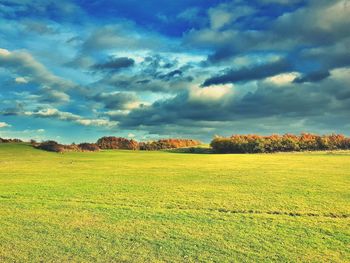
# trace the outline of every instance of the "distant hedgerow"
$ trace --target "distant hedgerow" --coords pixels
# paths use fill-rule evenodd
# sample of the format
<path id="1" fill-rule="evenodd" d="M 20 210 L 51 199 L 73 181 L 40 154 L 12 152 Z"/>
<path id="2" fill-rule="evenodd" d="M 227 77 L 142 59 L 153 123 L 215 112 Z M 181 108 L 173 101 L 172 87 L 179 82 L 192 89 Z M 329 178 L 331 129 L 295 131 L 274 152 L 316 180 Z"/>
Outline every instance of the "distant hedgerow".
<path id="1" fill-rule="evenodd" d="M 118 137 L 102 137 L 97 141 L 97 145 L 102 149 L 116 149 L 139 150 L 147 150 L 151 151 L 151 150 L 174 149 L 179 148 L 196 146 L 201 144 L 201 142 L 195 140 L 189 139 L 161 139 L 156 141 L 146 142 L 138 142 L 134 140 Z"/>
<path id="2" fill-rule="evenodd" d="M 101 149 L 114 149 L 137 150 L 153 150 L 172 149 L 190 147 L 198 146 L 202 143 L 196 140 L 188 139 L 163 139 L 155 141 L 149 142 L 138 142 L 134 140 L 120 137 L 115 137 L 112 136 L 108 137 L 103 137 L 98 139 L 97 143 L 82 143 L 78 145 L 74 144 L 68 145 L 64 145 L 52 140 L 46 141 L 39 143 L 31 139 L 31 144 L 33 147 L 47 151 L 55 152 L 84 151 L 98 151 Z"/>
<path id="3" fill-rule="evenodd" d="M 73 152 L 92 151 L 99 151 L 100 149 L 96 144 L 86 143 L 82 143 L 78 145 L 74 144 L 68 145 L 59 144 L 58 142 L 50 140 L 51 141 L 45 141 L 41 143 L 37 143 L 33 144 L 32 145 L 36 148 L 47 151 L 62 153 L 63 152 Z"/>
<path id="4" fill-rule="evenodd" d="M 326 135 L 321 135 L 323 136 L 307 133 L 303 133 L 299 136 L 291 134 L 263 136 L 255 135 L 234 135 L 230 137 L 217 137 L 212 140 L 210 144 L 214 152 L 221 153 L 262 153 L 279 152 L 302 151 L 332 150 L 345 150 L 350 149 L 350 138 L 338 134 Z"/>
<path id="5" fill-rule="evenodd" d="M 188 139 L 162 139 L 160 140 L 148 142 L 143 142 L 139 143 L 140 150 L 149 150 L 149 151 L 153 150 L 172 149 L 180 148 L 197 146 L 201 144 L 201 142 L 196 140 Z"/>
<path id="6" fill-rule="evenodd" d="M 8 139 L 0 138 L 0 143 L 19 143 L 24 142 L 22 140 L 18 139 Z"/>

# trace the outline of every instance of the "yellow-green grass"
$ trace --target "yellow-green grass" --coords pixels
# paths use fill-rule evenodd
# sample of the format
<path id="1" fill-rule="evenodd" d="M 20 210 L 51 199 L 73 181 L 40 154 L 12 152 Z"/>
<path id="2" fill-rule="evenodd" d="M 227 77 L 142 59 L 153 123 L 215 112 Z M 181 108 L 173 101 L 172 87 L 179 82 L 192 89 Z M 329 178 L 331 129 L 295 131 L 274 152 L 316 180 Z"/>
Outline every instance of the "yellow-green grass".
<path id="1" fill-rule="evenodd" d="M 350 153 L 305 153 L 226 155 L 131 151 L 105 151 L 93 153 L 71 153 L 59 154 L 36 150 L 25 144 L 0 144 L 0 262 L 231 262 L 350 262 Z"/>

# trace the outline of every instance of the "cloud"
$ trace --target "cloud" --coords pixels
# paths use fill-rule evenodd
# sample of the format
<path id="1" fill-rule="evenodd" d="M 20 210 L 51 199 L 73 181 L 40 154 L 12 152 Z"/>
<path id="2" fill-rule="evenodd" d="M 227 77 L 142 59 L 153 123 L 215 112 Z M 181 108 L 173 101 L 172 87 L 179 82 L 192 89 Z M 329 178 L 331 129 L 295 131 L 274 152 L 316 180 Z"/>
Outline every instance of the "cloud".
<path id="1" fill-rule="evenodd" d="M 70 101 L 70 96 L 62 91 L 54 90 L 48 87 L 42 87 L 38 92 L 38 100 L 39 102 L 48 103 L 66 103 Z"/>
<path id="2" fill-rule="evenodd" d="M 127 21 L 124 21 L 117 24 L 110 25 L 106 25 L 98 28 L 92 32 L 89 36 L 84 42 L 82 46 L 82 50 L 83 54 L 87 54 L 96 52 L 100 52 L 103 50 L 156 50 L 154 49 L 162 50 L 170 48 L 169 41 L 163 38 L 159 35 L 155 33 L 151 32 L 137 32 L 141 30 L 138 30 L 132 23 Z"/>
<path id="3" fill-rule="evenodd" d="M 14 51 L 12 52 L 6 49 L 0 49 L 0 67 L 10 70 L 14 73 L 20 75 L 24 76 L 24 78 L 40 85 L 47 85 L 57 89 L 63 89 L 63 90 L 71 88 L 75 86 L 72 82 L 61 78 L 53 74 L 42 64 L 33 58 L 29 53 L 22 51 Z"/>
<path id="4" fill-rule="evenodd" d="M 24 111 L 12 112 L 11 116 L 12 115 L 25 116 L 39 118 L 55 119 L 58 120 L 71 122 L 85 126 L 107 127 L 109 128 L 114 127 L 118 124 L 114 121 L 111 121 L 106 119 L 90 118 L 85 117 L 68 112 L 61 111 L 57 109 L 53 108 L 44 108 L 46 109 L 42 109 L 34 111 Z M 3 112 L 2 115 L 4 115 Z"/>
<path id="5" fill-rule="evenodd" d="M 130 133 L 126 136 L 129 138 L 135 138 L 136 135 L 132 133 Z"/>
<path id="6" fill-rule="evenodd" d="M 21 84 L 27 84 L 28 82 L 28 80 L 26 78 L 22 77 L 16 77 L 15 80 L 16 83 Z"/>
<path id="7" fill-rule="evenodd" d="M 264 81 L 272 83 L 276 85 L 285 85 L 289 84 L 294 81 L 296 81 L 294 80 L 300 76 L 301 75 L 297 72 L 291 72 L 287 73 L 284 73 L 280 74 L 270 77 L 266 78 Z"/>
<path id="8" fill-rule="evenodd" d="M 158 93 L 175 93 L 181 90 L 188 88 L 193 80 L 191 69 L 193 68 L 191 60 L 194 60 L 196 57 L 182 55 L 164 54 L 151 54 L 147 53 L 143 56 L 137 59 L 140 61 L 138 62 L 131 71 L 114 72 L 114 74 L 108 74 L 98 81 L 95 86 L 100 86 L 104 87 L 109 86 L 113 87 L 113 90 L 124 91 L 131 91 L 143 93 L 147 92 Z"/>
<path id="9" fill-rule="evenodd" d="M 116 124 L 114 123 L 104 119 L 90 119 L 68 112 L 62 112 L 56 109 L 52 108 L 47 108 L 49 109 L 45 109 L 34 112 L 24 112 L 24 115 L 29 116 L 45 118 L 52 118 L 61 120 L 66 121 L 72 121 L 85 126 L 110 126 Z"/>
<path id="10" fill-rule="evenodd" d="M 83 14 L 82 10 L 76 5 L 70 1 L 63 0 L 58 3 L 57 1 L 53 0 L 48 0 L 44 1 L 40 0 L 12 0 L 10 1 L 2 1 L 0 4 L 0 14 L 9 19 L 17 19 L 18 17 L 25 18 L 34 18 L 34 19 L 38 17 L 51 19 L 55 21 L 73 21 L 78 18 L 82 18 Z"/>
<path id="11" fill-rule="evenodd" d="M 26 20 L 25 22 L 24 20 L 25 30 L 27 31 L 34 32 L 41 35 L 46 34 L 50 35 L 52 34 L 56 34 L 57 32 L 56 30 L 45 23 L 46 22 L 41 22 L 33 20 Z"/>
<path id="12" fill-rule="evenodd" d="M 106 62 L 93 65 L 92 68 L 96 70 L 102 71 L 115 72 L 120 70 L 124 68 L 128 68 L 134 66 L 135 62 L 133 59 L 126 57 L 120 57 L 118 58 L 113 58 Z"/>
<path id="13" fill-rule="evenodd" d="M 134 93 L 121 92 L 117 92 L 107 93 L 103 92 L 103 93 L 98 94 L 93 97 L 94 100 L 103 104 L 106 109 L 113 110 L 123 110 L 130 109 L 138 105 L 138 99 Z"/>
<path id="14" fill-rule="evenodd" d="M 254 8 L 250 7 L 251 6 L 237 5 L 236 3 L 232 2 L 233 3 L 225 3 L 210 9 L 209 9 L 208 13 L 210 21 L 210 25 L 213 30 L 218 30 L 225 26 L 234 22 L 238 19 L 245 16 L 253 14 L 255 12 Z"/>
<path id="15" fill-rule="evenodd" d="M 318 82 L 324 79 L 325 79 L 330 76 L 330 75 L 329 71 L 315 71 L 317 72 L 313 72 L 306 74 L 303 75 L 303 76 L 295 78 L 293 82 L 296 83 L 313 82 Z"/>
<path id="16" fill-rule="evenodd" d="M 301 3 L 305 0 L 260 0 L 260 2 L 269 4 L 270 3 L 275 3 L 285 5 L 294 5 L 300 3 Z"/>
<path id="17" fill-rule="evenodd" d="M 279 126 L 277 120 L 283 121 L 288 119 L 290 123 L 296 123 L 303 120 L 303 124 L 298 132 L 318 126 L 323 122 L 329 121 L 330 116 L 336 116 L 337 122 L 336 127 L 345 131 L 345 125 L 350 106 L 350 89 L 346 83 L 348 69 L 332 71 L 330 77 L 319 83 L 310 83 L 306 84 L 289 82 L 283 82 L 282 84 L 263 81 L 258 82 L 257 89 L 244 93 L 238 93 L 234 91 L 234 87 L 226 86 L 218 86 L 211 90 L 209 86 L 202 91 L 198 88 L 188 92 L 184 92 L 172 98 L 156 101 L 151 105 L 138 108 L 125 115 L 120 115 L 116 118 L 119 122 L 119 127 L 130 129 L 143 129 L 163 133 L 171 127 L 179 131 L 183 129 L 190 131 L 189 127 L 201 127 L 197 129 L 209 128 L 212 132 L 223 129 L 222 126 L 236 127 L 232 124 L 239 125 L 243 131 L 242 123 L 248 125 L 245 130 L 255 131 L 261 129 L 272 132 L 276 129 L 282 129 L 284 126 Z M 269 129 L 269 123 L 272 119 L 274 122 Z"/>
<path id="18" fill-rule="evenodd" d="M 191 101 L 202 101 L 206 103 L 210 103 L 213 101 L 219 101 L 223 102 L 225 97 L 230 96 L 233 94 L 233 86 L 229 84 L 225 84 L 227 85 L 215 85 L 208 87 L 204 87 L 192 86 L 189 91 L 189 98 L 187 98 Z"/>
<path id="19" fill-rule="evenodd" d="M 331 45 L 314 47 L 302 51 L 300 55 L 301 60 L 306 61 L 311 61 L 319 63 L 324 71 L 327 70 L 329 71 L 333 69 L 343 67 L 350 66 L 350 55 L 349 51 L 350 41 L 350 36 L 348 38 L 338 42 Z"/>
<path id="20" fill-rule="evenodd" d="M 45 138 L 46 136 L 45 137 L 46 130 L 41 128 L 37 129 L 31 129 L 15 130 L 13 129 L 9 130 L 5 130 L 1 132 L 2 137 L 9 138 L 16 138 L 20 139 L 24 141 L 28 141 L 32 139 L 34 139 L 38 141 L 42 141 L 46 139 L 53 139 L 51 138 Z"/>
<path id="21" fill-rule="evenodd" d="M 350 10 L 347 0 L 320 1 L 313 1 L 307 6 L 291 13 L 285 13 L 276 20 L 273 28 L 275 31 L 277 36 L 281 38 L 285 37 L 292 38 L 305 44 L 305 43 L 323 45 L 327 45 L 338 42 L 343 39 L 348 37 L 348 29 L 350 25 L 350 20 L 348 15 Z"/>
<path id="22" fill-rule="evenodd" d="M 239 82 L 246 81 L 257 80 L 265 78 L 282 73 L 290 71 L 292 68 L 291 64 L 287 60 L 283 59 L 278 59 L 280 60 L 275 61 L 265 64 L 260 65 L 256 65 L 235 70 L 227 70 L 224 74 L 212 77 L 206 80 L 203 84 L 204 87 L 207 86 L 219 84 L 223 84 Z"/>
<path id="23" fill-rule="evenodd" d="M 158 75 L 158 78 L 166 80 L 170 80 L 176 77 L 181 76 L 182 76 L 183 72 L 181 70 L 177 69 L 172 71 L 171 71 L 165 74 Z"/>
<path id="24" fill-rule="evenodd" d="M 271 51 L 287 52 L 296 51 L 301 48 L 332 45 L 348 38 L 349 34 L 350 20 L 348 14 L 350 8 L 346 0 L 325 1 L 321 0 L 319 1 L 311 1 L 307 4 L 301 5 L 295 0 L 296 10 L 288 12 L 288 9 L 281 8 L 277 9 L 278 15 L 270 17 L 261 10 L 257 13 L 247 13 L 247 17 L 239 23 L 230 22 L 229 18 L 232 5 L 228 4 L 219 6 L 213 9 L 208 15 L 210 19 L 212 12 L 227 13 L 226 17 L 218 15 L 218 23 L 215 27 L 212 21 L 211 26 L 204 28 L 191 30 L 185 35 L 184 42 L 191 47 L 207 49 L 214 51 L 209 57 L 209 61 L 215 63 L 228 59 L 244 52 Z M 259 3 L 255 8 L 259 9 Z"/>
<path id="25" fill-rule="evenodd" d="M 7 123 L 5 122 L 0 122 L 0 128 L 1 128 L 11 127 L 12 126 Z"/>
<path id="26" fill-rule="evenodd" d="M 11 106 L 8 108 L 1 109 L 0 114 L 0 115 L 7 116 L 14 116 L 18 115 L 19 112 L 23 112 L 24 110 L 23 105 L 22 103 L 16 102 L 11 101 Z"/>
<path id="27" fill-rule="evenodd" d="M 196 7 L 192 7 L 183 11 L 177 15 L 177 17 L 178 19 L 187 21 L 192 22 L 193 20 L 197 20 L 199 17 L 200 9 Z"/>

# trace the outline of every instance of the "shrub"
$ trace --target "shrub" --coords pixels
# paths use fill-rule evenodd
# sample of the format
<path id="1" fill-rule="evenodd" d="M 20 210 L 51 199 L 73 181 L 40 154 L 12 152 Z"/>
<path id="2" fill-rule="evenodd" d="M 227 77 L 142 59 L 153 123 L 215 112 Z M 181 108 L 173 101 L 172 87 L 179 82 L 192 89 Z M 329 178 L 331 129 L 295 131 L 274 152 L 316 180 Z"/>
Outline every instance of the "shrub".
<path id="1" fill-rule="evenodd" d="M 273 135 L 265 137 L 265 152 L 271 152 L 278 151 L 282 151 L 282 147 L 283 147 L 281 139 L 281 136 L 274 134 Z"/>
<path id="2" fill-rule="evenodd" d="M 58 142 L 50 140 L 51 141 L 45 141 L 41 143 L 32 142 L 32 146 L 39 149 L 52 152 L 56 152 L 60 153 L 65 152 L 71 152 L 90 151 L 99 151 L 99 147 L 95 144 L 89 143 L 82 143 L 78 145 L 74 144 L 68 145 L 59 144 Z"/>
<path id="3" fill-rule="evenodd" d="M 218 137 L 213 140 L 210 144 L 214 151 L 220 153 L 261 153 L 266 151 L 264 146 L 264 142 L 263 137 L 256 135 L 234 135 L 229 138 L 224 138 Z"/>
<path id="4" fill-rule="evenodd" d="M 238 149 L 233 146 L 233 143 L 231 139 L 230 138 L 226 138 L 216 137 L 211 141 L 210 145 L 216 153 L 237 153 L 239 152 Z"/>
<path id="5" fill-rule="evenodd" d="M 36 146 L 36 148 L 47 151 L 54 152 L 64 152 L 65 150 L 65 146 L 60 144 L 55 141 L 49 140 L 51 141 L 47 141 L 43 142 Z"/>
<path id="6" fill-rule="evenodd" d="M 134 140 L 130 140 L 125 138 L 117 137 L 103 137 L 99 139 L 98 139 L 97 143 L 96 143 L 100 149 L 120 149 L 135 150 L 139 149 L 139 143 Z"/>
<path id="7" fill-rule="evenodd" d="M 320 136 L 308 133 L 302 133 L 299 138 L 299 146 L 301 150 L 319 150 L 320 148 L 319 142 L 320 140 Z"/>
<path id="8" fill-rule="evenodd" d="M 86 151 L 99 151 L 100 149 L 97 144 L 93 143 L 82 143 L 77 146 L 81 149 L 79 150 Z"/>
<path id="9" fill-rule="evenodd" d="M 18 139 L 8 139 L 0 138 L 0 143 L 19 143 L 24 142 L 22 140 Z"/>
<path id="10" fill-rule="evenodd" d="M 282 136 L 280 140 L 281 140 L 281 148 L 279 149 L 273 149 L 273 152 L 280 151 L 288 152 L 293 151 L 299 151 L 300 149 L 298 136 L 291 134 L 286 134 Z"/>

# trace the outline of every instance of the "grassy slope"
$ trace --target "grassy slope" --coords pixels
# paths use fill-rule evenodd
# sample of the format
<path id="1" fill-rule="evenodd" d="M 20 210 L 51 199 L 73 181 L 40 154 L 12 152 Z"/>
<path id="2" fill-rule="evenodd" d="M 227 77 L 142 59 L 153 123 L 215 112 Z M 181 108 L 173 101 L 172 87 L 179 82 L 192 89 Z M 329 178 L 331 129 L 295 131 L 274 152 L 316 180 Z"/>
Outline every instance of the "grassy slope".
<path id="1" fill-rule="evenodd" d="M 323 153 L 254 155 L 208 155 L 161 152 L 108 151 L 97 153 L 76 153 L 56 154 L 33 149 L 26 145 L 0 144 L 0 262 L 15 261 L 119 261 L 187 261 L 191 262 L 208 261 L 224 262 L 233 260 L 244 261 L 285 261 L 341 262 L 350 261 L 350 201 L 349 187 L 350 179 L 350 154 L 329 154 Z"/>

